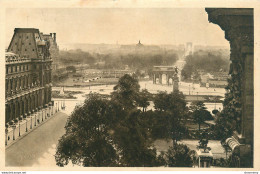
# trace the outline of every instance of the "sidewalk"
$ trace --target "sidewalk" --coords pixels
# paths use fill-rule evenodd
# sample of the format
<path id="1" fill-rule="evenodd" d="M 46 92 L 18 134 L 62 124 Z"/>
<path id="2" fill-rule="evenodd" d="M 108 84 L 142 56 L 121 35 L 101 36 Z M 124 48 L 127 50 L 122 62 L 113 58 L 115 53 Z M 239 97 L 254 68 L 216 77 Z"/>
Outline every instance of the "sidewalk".
<path id="1" fill-rule="evenodd" d="M 15 125 L 11 126 L 7 129 L 6 128 L 5 137 L 5 147 L 6 149 L 12 145 L 31 132 L 38 127 L 42 125 L 50 119 L 55 116 L 58 112 L 55 107 L 51 107 L 53 108 L 49 108 L 43 109 L 28 116 L 22 120 L 19 120 Z"/>
<path id="2" fill-rule="evenodd" d="M 17 141 L 5 149 L 5 166 L 14 167 L 21 167 L 26 166 L 30 167 L 34 166 L 41 167 L 45 167 L 56 166 L 56 162 L 54 156 L 56 152 L 56 147 L 60 138 L 65 132 L 65 127 L 67 120 L 68 116 L 63 110 L 60 112 L 58 112 L 31 131 L 25 135 L 24 135 Z"/>

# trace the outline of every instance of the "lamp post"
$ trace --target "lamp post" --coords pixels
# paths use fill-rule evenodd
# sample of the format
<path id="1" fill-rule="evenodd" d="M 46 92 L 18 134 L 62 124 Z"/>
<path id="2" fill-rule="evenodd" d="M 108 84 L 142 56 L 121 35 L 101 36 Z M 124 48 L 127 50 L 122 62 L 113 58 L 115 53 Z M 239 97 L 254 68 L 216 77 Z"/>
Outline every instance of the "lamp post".
<path id="1" fill-rule="evenodd" d="M 49 106 L 49 118 L 51 115 L 51 106 Z"/>
<path id="2" fill-rule="evenodd" d="M 47 112 L 45 107 L 44 111 L 45 113 L 45 121 L 47 119 L 46 115 L 47 115 L 46 111 Z"/>
<path id="3" fill-rule="evenodd" d="M 18 119 L 19 129 L 19 138 L 21 136 L 20 131 L 20 122 L 21 120 L 20 119 L 22 119 L 22 115 L 19 120 Z"/>
<path id="4" fill-rule="evenodd" d="M 55 110 L 57 113 L 57 103 L 56 101 L 56 106 Z"/>
<path id="5" fill-rule="evenodd" d="M 15 133 L 16 125 L 14 125 L 16 124 L 12 125 L 13 131 L 13 140 L 15 140 Z"/>
<path id="6" fill-rule="evenodd" d="M 29 117 L 31 118 L 31 122 L 30 129 L 32 129 L 32 115 Z"/>
<path id="7" fill-rule="evenodd" d="M 59 110 L 59 100 L 58 102 L 58 112 Z"/>
<path id="8" fill-rule="evenodd" d="M 51 107 L 52 109 L 52 116 L 54 113 L 53 114 L 54 105 L 53 103 Z"/>
<path id="9" fill-rule="evenodd" d="M 26 132 L 28 132 L 27 121 L 28 123 L 27 118 L 27 114 L 25 114 L 26 124 Z"/>
<path id="10" fill-rule="evenodd" d="M 42 123 L 43 121 L 43 108 L 41 106 L 42 118 Z"/>
<path id="11" fill-rule="evenodd" d="M 34 126 L 36 126 L 36 121 L 37 111 L 34 115 L 35 122 Z"/>

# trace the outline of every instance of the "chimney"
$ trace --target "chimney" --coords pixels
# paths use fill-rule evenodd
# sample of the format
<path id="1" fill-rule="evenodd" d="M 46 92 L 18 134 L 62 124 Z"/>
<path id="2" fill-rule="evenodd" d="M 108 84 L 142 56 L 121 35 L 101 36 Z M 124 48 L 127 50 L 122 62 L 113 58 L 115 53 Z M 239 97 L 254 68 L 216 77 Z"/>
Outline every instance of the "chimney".
<path id="1" fill-rule="evenodd" d="M 52 37 L 52 33 L 50 33 L 51 38 Z"/>
<path id="2" fill-rule="evenodd" d="M 54 42 L 56 42 L 56 33 L 53 33 L 54 37 Z"/>

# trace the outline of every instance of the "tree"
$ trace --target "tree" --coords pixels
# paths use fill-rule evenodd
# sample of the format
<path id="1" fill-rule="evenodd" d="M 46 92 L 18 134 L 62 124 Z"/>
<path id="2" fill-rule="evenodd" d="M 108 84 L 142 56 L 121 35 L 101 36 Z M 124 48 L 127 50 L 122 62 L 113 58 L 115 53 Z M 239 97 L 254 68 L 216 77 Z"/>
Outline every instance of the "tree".
<path id="1" fill-rule="evenodd" d="M 212 110 L 212 114 L 216 115 L 219 111 L 217 109 L 213 109 L 215 110 Z"/>
<path id="2" fill-rule="evenodd" d="M 115 126 L 114 127 L 115 132 L 114 130 L 113 140 L 115 143 L 120 155 L 121 156 L 120 161 L 121 166 L 129 167 L 133 167 L 156 166 L 157 164 L 156 150 L 155 148 L 151 148 L 152 146 L 152 142 L 150 138 L 149 131 L 148 133 L 147 128 L 141 118 L 142 114 L 140 110 L 133 110 L 126 116 L 124 120 L 119 123 Z"/>
<path id="3" fill-rule="evenodd" d="M 233 134 L 233 132 L 235 129 L 233 125 L 234 125 L 235 120 L 232 119 L 222 113 L 218 113 L 216 116 L 216 123 L 214 127 L 213 128 L 213 132 L 215 136 L 215 137 L 223 142 Z"/>
<path id="4" fill-rule="evenodd" d="M 160 92 L 154 99 L 154 105 L 158 115 L 163 115 L 163 116 L 165 120 L 163 125 L 162 126 L 167 132 L 169 137 L 173 140 L 173 143 L 179 141 L 182 137 L 187 131 L 187 130 L 184 123 L 186 119 L 187 111 L 186 102 L 184 96 L 181 92 L 177 91 L 168 94 L 165 92 Z"/>
<path id="5" fill-rule="evenodd" d="M 75 73 L 76 71 L 76 70 L 75 66 L 67 66 L 66 69 L 67 72 L 70 72 Z"/>
<path id="6" fill-rule="evenodd" d="M 67 165 L 70 161 L 74 164 L 86 166 L 92 166 L 96 167 L 105 166 L 117 166 L 118 156 L 116 150 L 113 143 L 112 138 L 108 132 L 109 128 L 108 119 L 109 121 L 109 114 L 110 113 L 106 112 L 108 105 L 108 101 L 100 98 L 97 94 L 91 94 L 88 100 L 85 100 L 84 105 L 81 107 L 76 108 L 68 119 L 66 126 L 65 125 L 66 132 L 60 139 L 56 151 L 55 158 L 57 166 L 62 166 Z"/>
<path id="7" fill-rule="evenodd" d="M 127 74 L 126 74 L 120 78 L 117 85 L 114 88 L 114 92 L 112 92 L 112 100 L 116 100 L 120 102 L 122 105 L 124 109 L 134 109 L 132 108 L 136 107 L 136 98 L 138 95 L 138 91 L 139 93 L 140 86 L 137 79 Z"/>
<path id="8" fill-rule="evenodd" d="M 190 150 L 186 145 L 182 144 L 177 144 L 177 143 L 173 146 L 175 147 L 170 147 L 166 153 L 165 152 L 164 158 L 166 162 L 166 165 L 170 167 L 192 167 L 193 163 L 193 157 L 195 153 L 195 152 Z"/>
<path id="9" fill-rule="evenodd" d="M 149 101 L 151 97 L 151 95 L 148 91 L 147 89 L 144 89 L 138 93 L 138 96 L 136 100 L 138 106 L 143 108 L 143 110 L 142 108 L 143 112 L 147 110 L 145 109 L 150 105 Z"/>
<path id="10" fill-rule="evenodd" d="M 209 111 L 206 110 L 205 104 L 201 101 L 194 101 L 196 102 L 192 102 L 190 108 L 192 111 L 193 120 L 199 125 L 199 132 L 201 128 L 201 124 L 205 122 L 204 121 L 209 119 L 213 119 Z"/>
<path id="11" fill-rule="evenodd" d="M 154 108 L 159 111 L 166 111 L 168 107 L 168 95 L 166 91 L 162 92 L 164 91 L 159 91 L 158 94 L 157 93 L 153 100 L 154 104 Z"/>

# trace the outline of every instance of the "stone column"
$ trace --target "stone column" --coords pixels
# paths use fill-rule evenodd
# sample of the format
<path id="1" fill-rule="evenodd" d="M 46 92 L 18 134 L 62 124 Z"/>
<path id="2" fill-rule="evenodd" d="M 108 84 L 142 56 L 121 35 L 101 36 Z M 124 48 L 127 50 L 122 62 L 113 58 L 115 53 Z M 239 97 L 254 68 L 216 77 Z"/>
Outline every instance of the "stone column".
<path id="1" fill-rule="evenodd" d="M 24 86 L 24 76 L 22 76 L 21 79 L 21 87 L 23 90 Z"/>
<path id="2" fill-rule="evenodd" d="M 15 116 L 15 111 L 14 113 L 15 110 L 13 109 L 15 109 L 13 101 L 11 102 L 10 103 L 10 109 L 11 107 L 10 114 L 10 120 L 14 120 Z"/>
<path id="3" fill-rule="evenodd" d="M 166 74 L 166 83 L 169 87 L 169 74 Z"/>
<path id="4" fill-rule="evenodd" d="M 5 123 L 9 122 L 10 120 L 10 104 L 8 103 L 7 102 L 5 106 L 6 108 L 5 114 L 6 113 L 5 119 Z"/>
<path id="5" fill-rule="evenodd" d="M 159 74 L 159 83 L 162 84 L 162 74 Z"/>
<path id="6" fill-rule="evenodd" d="M 253 152 L 254 126 L 254 58 L 254 28 L 253 13 L 253 9 L 245 8 L 240 9 L 218 8 L 207 8 L 206 10 L 209 16 L 209 21 L 218 25 L 225 31 L 225 38 L 230 42 L 230 46 L 231 50 L 230 58 L 232 62 L 230 68 L 230 72 L 232 79 L 231 87 L 233 91 L 231 91 L 232 95 L 235 98 L 236 102 L 240 103 L 243 107 L 237 107 L 237 110 L 241 110 L 241 116 L 237 118 L 236 122 L 237 124 L 236 130 L 242 135 L 236 136 L 241 145 L 240 152 L 240 167 L 253 167 L 253 157 L 251 152 Z"/>
<path id="7" fill-rule="evenodd" d="M 19 101 L 15 100 L 15 118 L 18 118 L 19 117 L 19 113 L 18 102 Z"/>
<path id="8" fill-rule="evenodd" d="M 11 79 L 8 79 L 8 94 L 10 94 L 11 90 Z"/>
<path id="9" fill-rule="evenodd" d="M 23 115 L 23 111 L 22 98 L 19 98 L 19 102 L 18 100 L 19 104 L 19 117 Z"/>
<path id="10" fill-rule="evenodd" d="M 31 112 L 31 98 L 29 94 L 28 99 L 28 113 Z"/>

